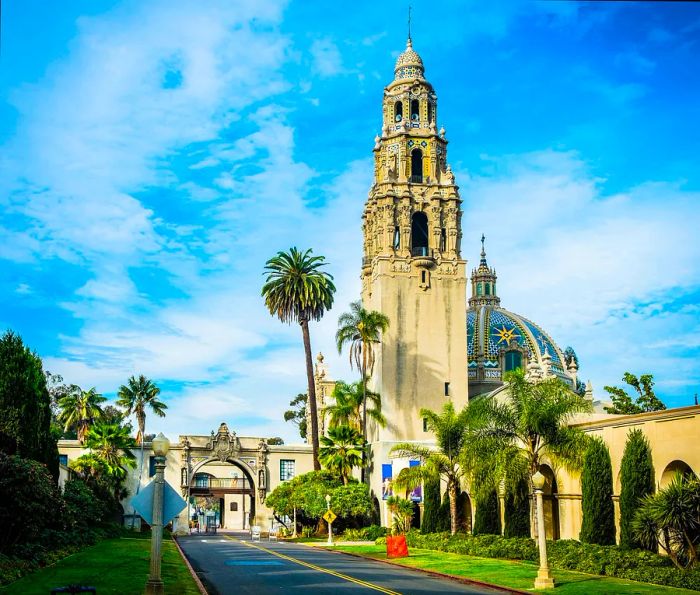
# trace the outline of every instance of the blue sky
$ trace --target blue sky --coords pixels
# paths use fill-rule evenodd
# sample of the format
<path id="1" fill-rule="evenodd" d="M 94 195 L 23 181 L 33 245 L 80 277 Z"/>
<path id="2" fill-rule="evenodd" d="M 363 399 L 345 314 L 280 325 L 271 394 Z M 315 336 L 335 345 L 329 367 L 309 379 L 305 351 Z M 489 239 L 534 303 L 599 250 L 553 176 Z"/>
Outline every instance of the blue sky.
<path id="1" fill-rule="evenodd" d="M 337 356 L 332 343 L 337 316 L 359 295 L 360 216 L 370 181 L 373 138 L 380 130 L 381 89 L 392 80 L 394 60 L 405 44 L 406 2 L 341 4 L 316 1 L 27 1 L 3 5 L 0 128 L 0 329 L 13 328 L 44 358 L 45 367 L 84 387 L 95 386 L 110 397 L 131 374 L 143 373 L 157 380 L 171 409 L 165 421 L 150 420 L 150 428 L 170 434 L 208 432 L 224 419 L 241 434 L 295 436 L 294 428 L 280 420 L 286 404 L 305 387 L 300 331 L 271 319 L 259 297 L 263 263 L 276 251 L 296 244 L 326 255 L 337 281 L 336 307 L 311 331 L 314 351 L 323 351 L 333 377 L 352 379 L 346 356 Z M 490 263 L 497 268 L 502 305 L 540 323 L 562 347 L 572 345 L 580 355 L 582 379 L 591 379 L 599 397 L 605 384 L 618 384 L 624 371 L 655 374 L 659 394 L 672 406 L 690 404 L 700 385 L 697 362 L 700 350 L 700 176 L 696 159 L 700 152 L 700 6 L 694 3 L 510 2 L 414 2 L 413 40 L 439 97 L 438 120 L 447 130 L 449 157 L 464 199 L 463 253 L 473 267 L 485 232 Z"/>

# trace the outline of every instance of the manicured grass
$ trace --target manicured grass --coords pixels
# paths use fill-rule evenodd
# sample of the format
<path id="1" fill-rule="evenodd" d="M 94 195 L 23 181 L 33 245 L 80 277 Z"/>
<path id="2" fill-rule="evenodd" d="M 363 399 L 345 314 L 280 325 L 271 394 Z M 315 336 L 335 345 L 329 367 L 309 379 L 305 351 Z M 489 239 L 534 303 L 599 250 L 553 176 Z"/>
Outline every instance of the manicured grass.
<path id="1" fill-rule="evenodd" d="M 0 589 L 0 593 L 23 595 L 47 595 L 53 588 L 75 584 L 94 586 L 98 594 L 141 595 L 148 577 L 149 569 L 150 539 L 134 538 L 111 539 L 106 540 L 61 560 L 53 566 L 42 569 Z M 162 574 L 166 593 L 174 595 L 197 595 L 199 591 L 175 545 L 171 540 L 164 536 L 163 547 Z"/>
<path id="2" fill-rule="evenodd" d="M 443 552 L 410 548 L 408 558 L 395 559 L 391 561 L 402 565 L 436 571 L 442 573 L 524 590 L 532 590 L 538 567 L 532 563 L 475 557 Z M 556 585 L 555 594 L 587 595 L 608 594 L 642 595 L 668 593 L 680 595 L 698 595 L 697 591 L 685 590 L 569 571 L 553 570 Z M 386 560 L 386 546 L 354 546 L 336 545 L 334 549 L 373 558 Z"/>

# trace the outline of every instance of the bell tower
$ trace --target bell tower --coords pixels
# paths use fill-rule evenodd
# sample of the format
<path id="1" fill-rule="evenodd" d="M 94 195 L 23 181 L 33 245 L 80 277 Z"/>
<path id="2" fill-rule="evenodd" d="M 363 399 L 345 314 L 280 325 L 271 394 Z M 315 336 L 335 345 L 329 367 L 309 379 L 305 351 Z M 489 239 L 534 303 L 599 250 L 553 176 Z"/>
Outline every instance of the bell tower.
<path id="1" fill-rule="evenodd" d="M 451 168 L 447 163 L 447 142 L 444 129 L 437 130 L 437 97 L 432 86 L 424 77 L 424 66 L 409 37 L 405 51 L 396 60 L 394 80 L 384 89 L 382 134 L 374 139 L 374 179 L 363 213 L 362 301 L 365 308 L 382 312 L 389 318 L 390 325 L 379 346 L 371 386 L 381 395 L 383 412 L 388 420 L 387 428 L 370 427 L 369 441 L 421 440 L 430 438 L 419 412 L 421 408 L 439 410 L 450 399 L 458 409 L 467 403 L 466 262 L 461 255 L 461 201 Z"/>

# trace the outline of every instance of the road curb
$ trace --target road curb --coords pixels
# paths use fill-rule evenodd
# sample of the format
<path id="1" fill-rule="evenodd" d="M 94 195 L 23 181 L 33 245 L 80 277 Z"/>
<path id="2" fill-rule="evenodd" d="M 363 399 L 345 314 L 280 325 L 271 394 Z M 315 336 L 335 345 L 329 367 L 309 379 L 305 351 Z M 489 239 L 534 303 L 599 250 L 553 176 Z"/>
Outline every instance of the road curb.
<path id="1" fill-rule="evenodd" d="M 309 544 L 299 543 L 299 545 L 304 545 L 308 547 L 320 549 L 337 554 L 349 556 L 366 560 L 370 560 L 396 567 L 403 568 L 432 576 L 451 580 L 463 584 L 488 588 L 518 595 L 531 595 L 528 591 L 524 591 L 505 586 L 485 582 L 473 579 L 469 579 L 436 571 L 408 566 L 386 560 L 384 560 L 349 552 L 336 550 L 326 547 L 315 546 Z"/>
<path id="2" fill-rule="evenodd" d="M 201 595 L 209 595 L 201 580 L 196 573 L 193 568 L 186 556 L 179 543 L 176 536 L 172 535 L 172 540 L 175 544 L 177 549 L 185 563 L 199 590 Z"/>

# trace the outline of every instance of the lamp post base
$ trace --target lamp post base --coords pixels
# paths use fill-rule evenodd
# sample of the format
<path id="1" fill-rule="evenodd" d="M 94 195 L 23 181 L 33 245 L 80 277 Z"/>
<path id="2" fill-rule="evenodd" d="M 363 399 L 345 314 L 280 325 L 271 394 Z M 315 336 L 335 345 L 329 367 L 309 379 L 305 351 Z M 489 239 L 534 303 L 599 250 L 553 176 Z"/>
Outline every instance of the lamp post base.
<path id="1" fill-rule="evenodd" d="M 540 568 L 534 584 L 535 589 L 545 589 L 554 588 L 555 584 L 549 568 Z"/>
<path id="2" fill-rule="evenodd" d="M 154 579 L 148 579 L 145 588 L 145 595 L 164 595 L 164 584 L 162 580 Z"/>

